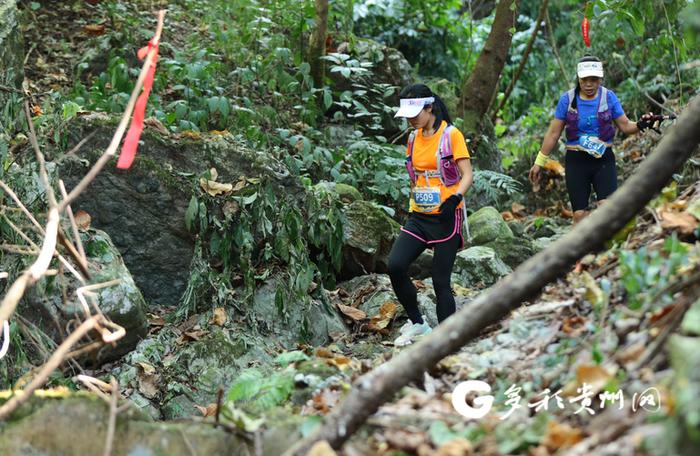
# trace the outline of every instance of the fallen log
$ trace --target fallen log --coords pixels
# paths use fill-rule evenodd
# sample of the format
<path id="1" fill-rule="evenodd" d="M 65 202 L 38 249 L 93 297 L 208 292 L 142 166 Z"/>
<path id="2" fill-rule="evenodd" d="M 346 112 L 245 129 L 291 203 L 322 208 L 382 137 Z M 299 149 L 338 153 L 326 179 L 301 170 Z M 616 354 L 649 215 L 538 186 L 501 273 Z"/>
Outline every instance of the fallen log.
<path id="1" fill-rule="evenodd" d="M 520 265 L 517 269 L 442 323 L 432 333 L 410 348 L 356 380 L 352 389 L 341 405 L 326 417 L 324 424 L 308 437 L 286 451 L 285 456 L 305 455 L 315 442 L 326 440 L 336 450 L 386 401 L 390 400 L 399 389 L 478 336 L 483 329 L 499 321 L 529 298 L 535 295 L 547 284 L 565 274 L 576 261 L 588 253 L 596 250 L 621 229 L 661 190 L 694 152 L 700 140 L 700 96 L 695 96 L 678 120 L 677 124 L 669 129 L 659 144 L 621 188 L 615 192 L 608 202 L 578 224 L 566 235 L 541 252 Z"/>

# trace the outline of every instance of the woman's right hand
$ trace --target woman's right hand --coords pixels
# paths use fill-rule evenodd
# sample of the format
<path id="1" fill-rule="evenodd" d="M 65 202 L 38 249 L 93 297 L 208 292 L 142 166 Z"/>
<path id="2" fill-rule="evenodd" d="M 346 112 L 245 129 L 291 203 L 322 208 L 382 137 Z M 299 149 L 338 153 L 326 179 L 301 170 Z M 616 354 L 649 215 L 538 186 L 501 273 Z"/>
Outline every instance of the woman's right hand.
<path id="1" fill-rule="evenodd" d="M 529 178 L 530 182 L 534 185 L 538 185 L 541 175 L 541 168 L 540 166 L 535 164 L 531 168 L 529 172 Z"/>

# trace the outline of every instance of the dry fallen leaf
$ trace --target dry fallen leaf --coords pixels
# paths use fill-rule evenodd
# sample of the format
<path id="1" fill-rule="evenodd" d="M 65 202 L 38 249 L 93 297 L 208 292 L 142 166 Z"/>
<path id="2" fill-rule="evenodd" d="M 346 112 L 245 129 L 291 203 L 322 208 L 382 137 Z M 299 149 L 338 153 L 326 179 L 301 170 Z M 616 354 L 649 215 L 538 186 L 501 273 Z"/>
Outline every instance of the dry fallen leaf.
<path id="1" fill-rule="evenodd" d="M 90 228 L 91 220 L 91 216 L 85 210 L 80 209 L 75 212 L 74 216 L 76 224 L 79 230 L 87 230 Z"/>
<path id="2" fill-rule="evenodd" d="M 145 374 L 149 375 L 155 373 L 155 369 L 152 365 L 142 362 L 137 362 L 138 366 L 140 366 Z"/>
<path id="3" fill-rule="evenodd" d="M 218 307 L 213 310 L 213 314 L 211 322 L 216 325 L 219 326 L 224 326 L 227 321 L 228 317 L 224 308 L 220 307 Z"/>
<path id="4" fill-rule="evenodd" d="M 318 347 L 315 352 L 315 356 L 322 358 L 332 358 L 335 356 L 331 350 L 327 348 L 323 347 Z"/>
<path id="5" fill-rule="evenodd" d="M 581 388 L 585 382 L 589 387 L 589 391 L 594 395 L 601 391 L 608 382 L 613 378 L 613 374 L 600 365 L 596 365 L 582 364 L 577 367 L 576 372 L 576 378 L 566 385 L 563 391 L 563 395 L 568 396 L 577 396 L 582 393 L 576 391 Z"/>
<path id="6" fill-rule="evenodd" d="M 88 24 L 90 25 L 84 25 L 83 30 L 87 35 L 92 36 L 100 36 L 104 34 L 105 32 L 105 25 L 103 24 Z"/>
<path id="7" fill-rule="evenodd" d="M 583 438 L 581 430 L 572 427 L 564 423 L 558 423 L 554 421 L 549 421 L 548 424 L 546 433 L 541 443 L 551 450 L 557 450 L 561 448 L 569 447 L 581 441 Z"/>
<path id="8" fill-rule="evenodd" d="M 559 161 L 551 159 L 549 159 L 546 164 L 545 163 L 544 169 L 553 173 L 560 176 L 564 176 L 565 172 L 564 168 Z"/>
<path id="9" fill-rule="evenodd" d="M 236 192 L 242 189 L 248 185 L 248 183 L 245 177 L 241 177 L 238 182 L 237 182 L 233 188 L 233 191 Z"/>
<path id="10" fill-rule="evenodd" d="M 206 407 L 195 405 L 194 406 L 202 415 L 204 417 L 216 416 L 217 410 L 217 404 L 213 403 L 209 403 Z"/>
<path id="11" fill-rule="evenodd" d="M 158 393 L 158 384 L 160 379 L 159 375 L 152 374 L 148 374 L 144 372 L 140 372 L 138 375 L 138 389 L 141 394 L 145 397 L 149 399 L 153 399 Z"/>
<path id="12" fill-rule="evenodd" d="M 683 234 L 691 234 L 698 228 L 698 220 L 690 214 L 686 212 L 674 212 L 662 210 L 658 213 L 661 220 L 661 226 L 665 229 L 672 230 L 676 230 Z"/>
<path id="13" fill-rule="evenodd" d="M 343 370 L 349 367 L 351 362 L 350 359 L 344 356 L 340 355 L 341 356 L 336 356 L 332 358 L 327 359 L 327 363 L 333 365 L 338 368 L 338 369 Z"/>
<path id="14" fill-rule="evenodd" d="M 512 203 L 511 208 L 513 215 L 519 218 L 523 217 L 526 215 L 525 210 L 525 206 L 521 204 L 517 203 Z"/>
<path id="15" fill-rule="evenodd" d="M 225 184 L 216 182 L 212 180 L 208 180 L 204 178 L 200 178 L 200 184 L 201 188 L 212 196 L 217 196 L 217 195 L 231 192 L 233 189 L 233 185 L 229 183 Z"/>
<path id="16" fill-rule="evenodd" d="M 392 320 L 396 314 L 397 310 L 397 304 L 391 301 L 387 301 L 381 306 L 379 314 L 372 317 L 369 324 L 369 329 L 375 331 L 379 331 L 387 327 Z"/>
<path id="17" fill-rule="evenodd" d="M 562 325 L 562 331 L 567 334 L 577 336 L 581 334 L 585 329 L 586 318 L 576 315 L 565 319 Z"/>
<path id="18" fill-rule="evenodd" d="M 506 222 L 515 220 L 515 216 L 509 211 L 505 211 L 500 213 L 504 221 L 506 221 Z"/>
<path id="19" fill-rule="evenodd" d="M 340 304 L 336 304 L 341 312 L 356 322 L 366 319 L 366 314 L 362 310 L 352 307 Z"/>
<path id="20" fill-rule="evenodd" d="M 153 117 L 149 117 L 145 119 L 144 124 L 146 126 L 152 128 L 157 131 L 164 136 L 168 136 L 170 133 L 166 128 L 157 118 Z"/>

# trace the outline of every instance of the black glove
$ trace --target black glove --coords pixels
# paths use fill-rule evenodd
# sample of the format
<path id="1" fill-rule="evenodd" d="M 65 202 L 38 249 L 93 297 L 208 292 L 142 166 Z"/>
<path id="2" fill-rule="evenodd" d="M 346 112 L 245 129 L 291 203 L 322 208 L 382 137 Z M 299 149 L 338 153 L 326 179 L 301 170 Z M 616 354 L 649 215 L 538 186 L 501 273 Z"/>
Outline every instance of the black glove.
<path id="1" fill-rule="evenodd" d="M 650 114 L 645 114 L 641 116 L 640 120 L 637 121 L 636 124 L 639 131 L 643 131 L 653 126 L 657 119 L 655 115 L 648 113 Z"/>
<path id="2" fill-rule="evenodd" d="M 442 203 L 439 209 L 440 210 L 439 217 L 440 221 L 444 222 L 452 219 L 455 214 L 455 210 L 460 203 L 463 195 L 459 194 L 452 195 Z"/>

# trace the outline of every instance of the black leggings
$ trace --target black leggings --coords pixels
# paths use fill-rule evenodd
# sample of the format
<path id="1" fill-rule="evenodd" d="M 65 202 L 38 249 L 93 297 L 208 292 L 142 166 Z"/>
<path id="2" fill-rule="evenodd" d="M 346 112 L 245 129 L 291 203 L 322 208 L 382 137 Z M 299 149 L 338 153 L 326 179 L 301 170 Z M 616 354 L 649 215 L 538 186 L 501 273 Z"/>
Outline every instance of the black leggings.
<path id="1" fill-rule="evenodd" d="M 401 231 L 391 250 L 388 261 L 388 271 L 393 288 L 399 301 L 405 309 L 409 317 L 413 323 L 424 323 L 417 305 L 417 291 L 408 273 L 409 267 L 428 246 L 426 243 L 405 232 Z M 432 245 L 434 249 L 432 268 L 432 279 L 437 301 L 436 309 L 438 321 L 441 322 L 455 312 L 455 302 L 451 288 L 451 275 L 457 252 L 461 242 L 460 235 L 454 235 L 451 239 Z"/>
<path id="2" fill-rule="evenodd" d="M 596 158 L 583 151 L 570 149 L 566 151 L 565 160 L 565 177 L 566 185 L 573 211 L 585 210 L 588 208 L 592 185 L 598 201 L 608 198 L 617 188 L 617 180 L 614 155 L 611 148 L 607 148 L 605 152 L 601 158 Z"/>

